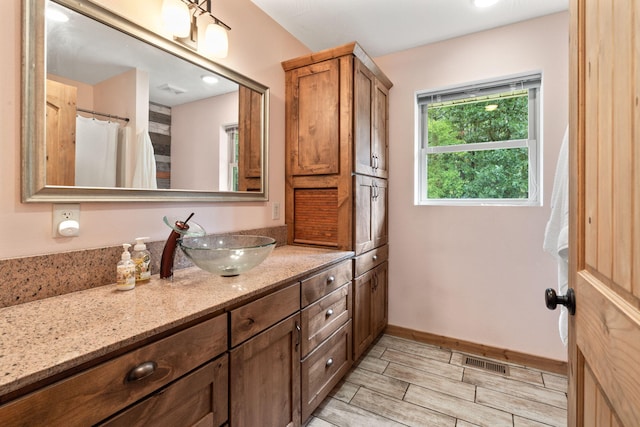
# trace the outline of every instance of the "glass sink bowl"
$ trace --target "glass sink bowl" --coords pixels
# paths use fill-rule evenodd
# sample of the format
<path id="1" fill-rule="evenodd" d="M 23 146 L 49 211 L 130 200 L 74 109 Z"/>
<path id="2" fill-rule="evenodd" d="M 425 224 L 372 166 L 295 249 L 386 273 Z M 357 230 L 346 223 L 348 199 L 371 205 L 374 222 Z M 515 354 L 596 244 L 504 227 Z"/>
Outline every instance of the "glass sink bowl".
<path id="1" fill-rule="evenodd" d="M 208 235 L 210 236 L 186 237 L 179 241 L 179 245 L 187 257 L 197 266 L 206 271 L 223 276 L 234 276 L 246 272 L 263 262 L 276 246 L 276 240 L 270 237 L 251 235 Z"/>

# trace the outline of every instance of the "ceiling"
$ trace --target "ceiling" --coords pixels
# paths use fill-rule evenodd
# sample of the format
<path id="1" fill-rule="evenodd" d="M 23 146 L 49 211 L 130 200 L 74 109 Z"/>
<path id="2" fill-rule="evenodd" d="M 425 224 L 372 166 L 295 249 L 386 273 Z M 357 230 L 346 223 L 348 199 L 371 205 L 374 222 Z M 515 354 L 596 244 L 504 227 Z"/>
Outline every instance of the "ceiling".
<path id="1" fill-rule="evenodd" d="M 141 41 L 54 2 L 48 2 L 47 7 L 64 13 L 69 20 L 65 22 L 56 22 L 49 19 L 46 26 L 47 60 L 46 68 L 49 73 L 90 85 L 94 85 L 130 70 L 136 69 L 147 72 L 149 77 L 149 95 L 150 101 L 166 106 L 172 107 L 210 97 L 237 91 L 238 84 L 219 75 L 216 83 L 212 85 L 204 82 L 200 77 L 214 75 L 209 71 Z"/>
<path id="2" fill-rule="evenodd" d="M 568 10 L 568 0 L 501 0 L 495 5 L 482 9 L 476 8 L 471 0 L 251 0 L 255 4 L 311 50 L 316 51 L 357 41 L 368 54 L 374 57 L 521 21 L 562 11 Z"/>

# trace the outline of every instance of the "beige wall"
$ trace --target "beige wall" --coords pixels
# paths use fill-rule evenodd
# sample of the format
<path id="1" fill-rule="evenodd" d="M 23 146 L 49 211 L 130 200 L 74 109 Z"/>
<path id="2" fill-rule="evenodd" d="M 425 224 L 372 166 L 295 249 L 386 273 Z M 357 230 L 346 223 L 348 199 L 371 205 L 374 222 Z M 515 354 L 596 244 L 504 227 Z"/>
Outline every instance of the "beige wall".
<path id="1" fill-rule="evenodd" d="M 568 13 L 562 13 L 526 22 L 376 58 L 378 64 L 394 83 L 390 98 L 390 323 L 408 328 L 566 361 L 566 352 L 559 339 L 557 331 L 557 312 L 550 312 L 544 307 L 543 292 L 546 287 L 556 286 L 556 267 L 550 256 L 542 250 L 543 235 L 550 210 L 549 203 L 558 152 L 568 120 Z M 543 71 L 543 139 L 544 207 L 470 207 L 414 206 L 414 98 L 417 91 L 535 70 Z"/>
<path id="2" fill-rule="evenodd" d="M 137 236 L 150 236 L 151 240 L 163 240 L 170 231 L 162 221 L 164 215 L 184 216 L 195 211 L 194 220 L 203 225 L 209 233 L 281 225 L 285 222 L 282 215 L 280 220 L 271 220 L 271 202 L 277 201 L 284 206 L 284 73 L 279 62 L 310 52 L 307 48 L 280 27 L 248 0 L 219 0 L 215 2 L 215 14 L 231 26 L 229 56 L 219 62 L 271 88 L 270 124 L 270 201 L 263 203 L 192 203 L 188 204 L 154 203 L 81 203 L 80 236 L 75 238 L 51 238 L 52 205 L 47 203 L 25 204 L 20 203 L 20 121 L 21 89 L 20 85 L 21 19 L 21 0 L 8 0 L 3 3 L 3 12 L 0 17 L 0 50 L 5 57 L 6 65 L 0 68 L 0 128 L 2 149 L 0 159 L 0 218 L 6 225 L 0 241 L 0 259 L 115 245 L 133 240 Z M 152 30 L 161 31 L 160 14 L 161 0 L 134 2 L 127 0 L 99 0 L 101 4 Z"/>
<path id="3" fill-rule="evenodd" d="M 171 113 L 171 188 L 182 189 L 186 188 L 198 190 L 218 191 L 220 178 L 220 158 L 221 150 L 226 148 L 227 143 L 226 134 L 222 131 L 226 125 L 238 124 L 239 97 L 237 91 L 231 93 L 179 105 L 172 108 Z M 195 152 L 193 147 L 207 147 L 205 152 Z"/>

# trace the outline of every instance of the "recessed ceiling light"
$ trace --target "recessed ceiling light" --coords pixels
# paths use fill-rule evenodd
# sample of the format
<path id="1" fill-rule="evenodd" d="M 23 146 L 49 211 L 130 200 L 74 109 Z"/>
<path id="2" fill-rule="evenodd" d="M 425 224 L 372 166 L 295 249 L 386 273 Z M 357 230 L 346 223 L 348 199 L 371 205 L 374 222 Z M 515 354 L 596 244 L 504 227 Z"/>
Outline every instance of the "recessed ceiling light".
<path id="1" fill-rule="evenodd" d="M 210 84 L 212 85 L 217 83 L 218 81 L 219 80 L 215 77 L 211 75 L 204 75 L 202 76 L 201 77 L 202 81 L 208 84 Z"/>
<path id="2" fill-rule="evenodd" d="M 493 5 L 497 3 L 500 0 L 473 0 L 473 3 L 476 7 L 481 8 L 485 8 Z"/>

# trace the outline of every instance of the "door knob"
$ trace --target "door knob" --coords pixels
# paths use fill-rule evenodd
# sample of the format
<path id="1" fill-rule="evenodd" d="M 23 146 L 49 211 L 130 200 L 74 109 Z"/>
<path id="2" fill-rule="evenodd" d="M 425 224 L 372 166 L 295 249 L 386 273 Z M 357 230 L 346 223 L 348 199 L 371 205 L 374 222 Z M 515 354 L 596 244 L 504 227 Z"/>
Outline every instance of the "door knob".
<path id="1" fill-rule="evenodd" d="M 548 309 L 553 310 L 557 307 L 558 304 L 565 306 L 570 314 L 574 316 L 576 307 L 575 300 L 575 295 L 573 289 L 569 288 L 565 295 L 557 295 L 556 291 L 552 288 L 548 288 L 545 292 L 545 299 L 546 305 Z"/>

